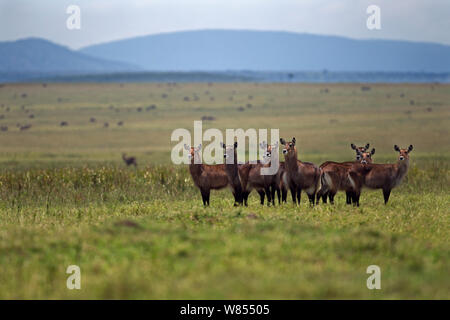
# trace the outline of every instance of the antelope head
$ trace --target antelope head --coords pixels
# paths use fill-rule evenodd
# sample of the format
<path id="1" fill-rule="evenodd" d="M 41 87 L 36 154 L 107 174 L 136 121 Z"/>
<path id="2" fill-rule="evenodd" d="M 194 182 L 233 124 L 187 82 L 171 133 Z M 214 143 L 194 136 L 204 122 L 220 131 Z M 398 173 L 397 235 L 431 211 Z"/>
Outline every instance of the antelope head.
<path id="1" fill-rule="evenodd" d="M 272 156 L 272 152 L 273 152 L 278 149 L 278 141 L 274 142 L 276 143 L 272 145 L 269 145 L 264 141 L 260 143 L 260 147 L 263 151 L 264 149 L 263 158 L 263 162 L 265 162 L 266 163 L 270 161 Z"/>
<path id="2" fill-rule="evenodd" d="M 221 143 L 221 145 L 224 150 L 224 159 L 227 164 L 232 164 L 236 162 L 237 160 L 237 153 L 236 151 L 238 144 L 237 142 L 233 142 L 235 143 L 231 146 L 227 146 L 223 143 Z"/>
<path id="3" fill-rule="evenodd" d="M 368 142 L 364 147 L 358 147 L 351 143 L 351 147 L 356 153 L 356 161 L 361 161 L 362 159 L 361 154 L 365 153 L 368 149 L 369 149 L 370 145 Z M 372 153 L 373 155 L 375 149 L 372 149 L 373 153 Z"/>
<path id="4" fill-rule="evenodd" d="M 373 149 L 369 152 L 365 152 L 367 151 L 362 152 L 358 149 L 356 149 L 357 156 L 356 159 L 362 164 L 368 164 L 372 163 L 372 159 L 371 157 L 374 153 L 375 155 L 375 148 L 371 148 Z"/>
<path id="5" fill-rule="evenodd" d="M 189 151 L 188 158 L 191 159 L 200 159 L 200 154 L 199 154 L 202 148 L 202 143 L 201 145 L 200 143 L 198 147 L 189 146 L 186 144 L 184 144 L 184 146 L 185 150 Z M 199 163 L 201 163 L 200 161 Z"/>
<path id="6" fill-rule="evenodd" d="M 295 146 L 296 142 L 296 140 L 294 136 L 290 142 L 286 141 L 282 138 L 280 138 L 280 141 L 283 146 L 283 150 L 282 151 L 285 156 L 285 158 L 295 156 L 297 152 L 297 150 Z"/>
<path id="7" fill-rule="evenodd" d="M 397 145 L 394 145 L 394 150 L 400 153 L 399 154 L 398 160 L 400 161 L 409 160 L 409 153 L 413 150 L 413 146 L 411 144 L 408 148 L 408 149 L 399 148 Z"/>

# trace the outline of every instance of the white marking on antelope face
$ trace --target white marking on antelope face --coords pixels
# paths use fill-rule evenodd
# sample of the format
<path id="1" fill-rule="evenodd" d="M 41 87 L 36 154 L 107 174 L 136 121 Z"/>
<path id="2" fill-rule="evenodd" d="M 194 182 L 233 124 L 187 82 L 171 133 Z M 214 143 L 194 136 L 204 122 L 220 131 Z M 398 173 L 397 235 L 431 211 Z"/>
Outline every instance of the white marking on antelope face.
<path id="1" fill-rule="evenodd" d="M 400 160 L 404 160 L 406 158 L 404 156 L 400 156 L 399 159 Z"/>

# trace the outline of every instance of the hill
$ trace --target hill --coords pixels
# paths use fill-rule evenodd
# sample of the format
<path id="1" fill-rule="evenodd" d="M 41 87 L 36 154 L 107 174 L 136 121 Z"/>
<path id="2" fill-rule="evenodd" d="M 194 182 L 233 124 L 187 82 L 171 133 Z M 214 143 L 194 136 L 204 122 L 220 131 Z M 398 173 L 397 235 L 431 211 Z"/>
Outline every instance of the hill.
<path id="1" fill-rule="evenodd" d="M 100 44 L 82 48 L 80 52 L 99 58 L 119 61 L 140 66 L 146 70 L 161 71 L 190 71 L 195 70 L 204 71 L 245 70 L 268 71 L 275 70 L 280 71 L 291 70 L 372 72 L 376 71 L 391 72 L 450 72 L 450 46 L 438 44 L 387 40 L 358 40 L 343 37 L 269 31 L 217 30 L 204 30 L 202 31 L 188 31 L 151 35 Z"/>
<path id="2" fill-rule="evenodd" d="M 89 56 L 43 39 L 35 38 L 30 38 L 14 41 L 0 42 L 0 73 L 7 74 L 26 74 L 30 75 L 37 74 L 60 73 L 64 74 L 83 73 L 88 73 L 128 71 L 136 71 L 140 68 L 127 63 L 110 61 L 101 58 Z"/>

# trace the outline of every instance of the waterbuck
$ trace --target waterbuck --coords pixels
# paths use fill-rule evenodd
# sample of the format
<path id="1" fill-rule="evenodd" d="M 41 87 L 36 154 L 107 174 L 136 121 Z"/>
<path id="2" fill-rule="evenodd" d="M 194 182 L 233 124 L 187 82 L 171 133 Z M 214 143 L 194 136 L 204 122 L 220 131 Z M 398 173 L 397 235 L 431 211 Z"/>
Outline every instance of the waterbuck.
<path id="1" fill-rule="evenodd" d="M 397 163 L 391 164 L 362 164 L 354 167 L 349 173 L 349 178 L 355 186 L 355 197 L 354 201 L 359 205 L 359 201 L 360 191 L 362 187 L 366 187 L 370 189 L 382 189 L 384 198 L 384 203 L 387 204 L 392 189 L 399 185 L 404 177 L 407 173 L 409 166 L 409 153 L 413 150 L 413 146 L 411 145 L 406 149 L 399 148 L 396 144 L 393 149 L 399 153 L 399 155 Z"/>
<path id="2" fill-rule="evenodd" d="M 201 158 L 200 152 L 202 145 L 200 144 L 197 148 L 188 146 L 185 143 L 184 148 L 190 152 L 189 155 L 191 162 L 189 166 L 189 170 L 192 178 L 196 187 L 199 188 L 202 196 L 203 206 L 209 206 L 210 202 L 210 193 L 211 189 L 216 189 L 214 190 L 222 189 L 228 186 L 229 184 L 228 176 L 225 170 L 225 165 L 223 164 L 211 165 L 203 164 Z"/>
<path id="3" fill-rule="evenodd" d="M 279 167 L 276 175 L 273 176 L 271 180 L 271 185 L 274 185 L 271 190 L 272 201 L 274 202 L 275 190 L 277 193 L 278 203 L 281 204 L 281 201 L 286 202 L 287 198 L 287 182 L 285 168 L 285 164 L 283 161 L 279 161 Z M 278 141 L 273 145 L 269 145 L 264 141 L 259 145 L 264 150 L 263 158 L 263 162 L 271 166 L 272 156 L 273 152 L 278 152 Z M 281 192 L 281 199 L 280 196 L 280 190 Z"/>
<path id="4" fill-rule="evenodd" d="M 137 162 L 135 157 L 127 157 L 125 152 L 124 154 L 123 152 L 122 157 L 123 160 L 127 166 L 134 165 L 136 168 L 137 166 Z"/>
<path id="5" fill-rule="evenodd" d="M 314 206 L 315 195 L 318 188 L 320 175 L 319 169 L 315 164 L 298 160 L 298 156 L 295 136 L 289 143 L 282 138 L 280 138 L 281 145 L 284 145 L 283 152 L 285 159 L 285 168 L 287 181 L 292 197 L 294 204 L 300 204 L 301 196 L 301 191 L 305 190 L 309 198 L 310 204 Z"/>
<path id="6" fill-rule="evenodd" d="M 321 186 L 317 194 L 317 198 L 316 202 L 318 205 L 320 197 L 325 204 L 328 196 L 331 204 L 333 204 L 335 195 L 340 189 L 346 191 L 346 203 L 351 204 L 353 195 L 352 194 L 351 188 L 349 188 L 348 173 L 352 166 L 356 163 L 364 162 L 365 163 L 372 163 L 372 159 L 371 156 L 376 153 L 374 147 L 369 153 L 367 151 L 370 145 L 368 144 L 364 147 L 357 147 L 353 144 L 351 144 L 351 148 L 356 151 L 356 161 L 339 162 L 327 161 L 320 166 L 320 170 L 321 178 L 320 176 Z"/>
<path id="7" fill-rule="evenodd" d="M 237 203 L 248 205 L 248 197 L 253 188 L 257 191 L 260 197 L 261 204 L 264 204 L 265 195 L 267 195 L 269 204 L 272 200 L 271 181 L 273 180 L 273 176 L 263 176 L 260 172 L 261 168 L 268 165 L 258 161 L 255 163 L 251 163 L 237 164 L 237 155 L 236 151 L 237 147 L 237 142 L 235 142 L 233 146 L 225 146 L 223 143 L 221 144 L 224 150 L 224 157 L 226 162 L 225 167 L 229 180 L 230 185 L 233 191 Z M 231 161 L 231 157 L 233 157 L 233 161 Z"/>
<path id="8" fill-rule="evenodd" d="M 227 146 L 221 142 L 221 145 L 224 150 L 224 155 L 225 171 L 228 178 L 228 181 L 235 199 L 235 206 L 242 205 L 243 201 L 243 193 L 240 175 L 237 160 L 237 153 L 236 151 L 238 144 L 236 141 L 232 146 Z"/>
<path id="9" fill-rule="evenodd" d="M 265 195 L 267 198 L 267 206 L 271 203 L 275 206 L 275 192 L 277 189 L 279 194 L 279 176 L 278 171 L 273 175 L 265 175 L 260 172 L 264 168 L 268 169 L 271 165 L 271 159 L 267 155 L 267 150 L 278 149 L 278 144 L 273 146 L 269 146 L 264 142 L 259 146 L 266 151 L 263 158 L 263 161 L 258 161 L 255 163 L 247 163 L 239 167 L 240 175 L 243 188 L 243 198 L 246 206 L 247 202 L 248 196 L 254 188 L 260 196 L 261 203 L 263 206 Z"/>

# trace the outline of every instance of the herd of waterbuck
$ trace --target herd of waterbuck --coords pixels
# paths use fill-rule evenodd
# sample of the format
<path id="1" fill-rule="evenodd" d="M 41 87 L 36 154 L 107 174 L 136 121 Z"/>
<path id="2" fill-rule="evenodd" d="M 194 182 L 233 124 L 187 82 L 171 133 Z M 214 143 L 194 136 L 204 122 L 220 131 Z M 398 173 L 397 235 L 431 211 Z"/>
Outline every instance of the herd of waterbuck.
<path id="1" fill-rule="evenodd" d="M 399 184 L 408 171 L 409 163 L 409 154 L 413 148 L 411 144 L 406 150 L 394 145 L 394 150 L 399 153 L 398 161 L 393 164 L 372 164 L 372 156 L 375 152 L 375 148 L 369 151 L 369 144 L 363 147 L 357 147 L 351 143 L 351 147 L 356 153 L 356 161 L 340 162 L 327 161 L 319 167 L 312 163 L 298 160 L 298 156 L 295 137 L 290 142 L 280 138 L 285 161 L 280 161 L 277 173 L 273 175 L 261 175 L 261 168 L 270 166 L 272 152 L 278 152 L 278 142 L 274 145 L 268 145 L 264 142 L 259 145 L 264 151 L 263 161 L 249 162 L 241 164 L 237 162 L 237 141 L 231 146 L 222 145 L 224 152 L 224 159 L 233 156 L 233 161 L 227 161 L 223 164 L 209 165 L 202 163 L 200 151 L 202 146 L 192 147 L 185 145 L 185 149 L 189 151 L 191 160 L 189 167 L 190 173 L 195 184 L 200 190 L 204 206 L 210 205 L 210 189 L 220 189 L 230 186 L 235 200 L 235 205 L 247 205 L 248 196 L 254 188 L 258 193 L 262 205 L 266 196 L 268 205 L 275 204 L 275 192 L 277 193 L 278 203 L 286 202 L 288 191 L 290 189 L 294 204 L 300 204 L 301 193 L 303 189 L 308 196 L 311 205 L 318 204 L 321 198 L 325 204 L 329 198 L 330 203 L 334 203 L 334 198 L 337 192 L 341 190 L 346 192 L 346 203 L 358 206 L 362 188 L 382 189 L 385 204 L 388 202 L 391 190 Z"/>

